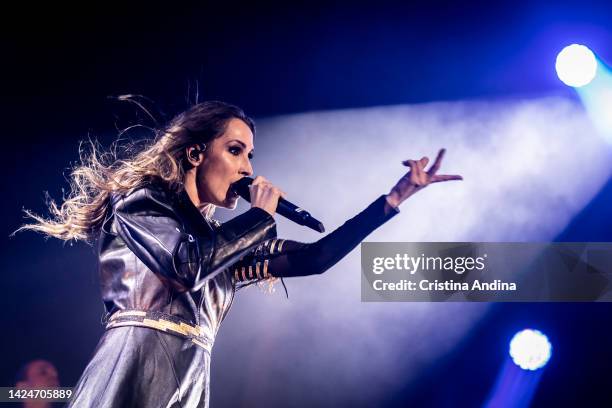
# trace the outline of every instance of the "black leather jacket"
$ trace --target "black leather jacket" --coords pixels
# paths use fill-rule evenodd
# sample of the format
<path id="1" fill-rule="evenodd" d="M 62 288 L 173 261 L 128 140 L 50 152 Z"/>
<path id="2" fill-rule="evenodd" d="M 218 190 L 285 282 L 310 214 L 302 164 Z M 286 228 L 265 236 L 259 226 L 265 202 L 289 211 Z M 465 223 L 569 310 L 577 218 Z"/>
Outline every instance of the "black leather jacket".
<path id="1" fill-rule="evenodd" d="M 93 356 L 76 386 L 69 407 L 208 407 L 209 401 L 210 353 L 221 322 L 229 310 L 238 284 L 259 278 L 307 275 L 324 272 L 348 253 L 376 228 L 398 212 L 386 208 L 384 195 L 380 197 L 363 211 L 317 242 L 310 244 L 276 239 L 275 221 L 266 211 L 253 208 L 223 224 L 207 221 L 191 202 L 185 192 L 178 194 L 170 192 L 160 185 L 151 184 L 124 195 L 114 195 L 101 231 L 99 245 L 99 264 L 103 300 L 110 320 Z"/>
<path id="2" fill-rule="evenodd" d="M 211 225 L 198 211 L 185 192 L 177 194 L 168 191 L 159 185 L 149 185 L 124 196 L 114 195 L 111 202 L 111 209 L 103 226 L 100 238 L 99 258 L 103 300 L 109 314 L 121 309 L 155 310 L 179 317 L 193 324 L 199 325 L 202 318 L 207 318 L 205 295 L 215 296 L 214 288 L 202 291 L 204 286 L 246 254 L 265 241 L 277 237 L 274 219 L 265 210 L 253 208 L 226 223 Z M 213 304 L 221 299 L 211 299 Z"/>

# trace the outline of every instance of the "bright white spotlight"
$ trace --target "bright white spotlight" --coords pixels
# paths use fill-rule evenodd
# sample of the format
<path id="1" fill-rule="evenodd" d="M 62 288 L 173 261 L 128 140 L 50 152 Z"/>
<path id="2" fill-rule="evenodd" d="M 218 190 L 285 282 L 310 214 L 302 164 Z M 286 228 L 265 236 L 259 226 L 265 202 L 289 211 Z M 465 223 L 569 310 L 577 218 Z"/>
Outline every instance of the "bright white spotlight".
<path id="1" fill-rule="evenodd" d="M 597 69 L 597 61 L 592 51 L 584 45 L 573 44 L 566 47 L 557 55 L 555 67 L 560 80 L 569 86 L 576 87 L 580 87 L 586 85 L 592 81 L 595 76 Z"/>
<path id="2" fill-rule="evenodd" d="M 536 370 L 544 366 L 550 358 L 552 346 L 548 339 L 544 334 L 537 330 L 526 329 L 516 333 L 510 343 L 510 348 L 509 352 L 515 364 L 526 370 Z"/>

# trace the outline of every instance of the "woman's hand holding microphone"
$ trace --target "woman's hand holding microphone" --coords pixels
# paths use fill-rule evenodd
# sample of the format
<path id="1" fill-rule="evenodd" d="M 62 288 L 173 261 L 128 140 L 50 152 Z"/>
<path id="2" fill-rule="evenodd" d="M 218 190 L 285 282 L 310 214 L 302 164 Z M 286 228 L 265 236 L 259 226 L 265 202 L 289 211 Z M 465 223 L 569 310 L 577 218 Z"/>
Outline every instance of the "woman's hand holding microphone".
<path id="1" fill-rule="evenodd" d="M 268 181 L 268 180 L 261 176 L 257 176 L 250 186 L 251 208 L 256 207 L 263 209 L 273 216 L 276 211 L 278 203 L 280 197 L 286 197 L 286 193 L 282 191 Z"/>

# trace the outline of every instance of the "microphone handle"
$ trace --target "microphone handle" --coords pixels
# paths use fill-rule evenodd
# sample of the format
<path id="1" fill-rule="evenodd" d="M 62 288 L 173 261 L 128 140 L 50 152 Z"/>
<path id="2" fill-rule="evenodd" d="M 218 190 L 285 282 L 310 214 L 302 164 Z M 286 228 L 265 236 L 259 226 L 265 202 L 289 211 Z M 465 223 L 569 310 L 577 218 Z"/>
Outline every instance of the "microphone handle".
<path id="1" fill-rule="evenodd" d="M 280 196 L 277 206 L 277 213 L 301 225 L 303 225 L 321 233 L 325 231 L 325 229 L 322 223 L 313 217 L 306 211 L 281 197 Z M 244 177 L 235 183 L 234 184 L 234 189 L 240 196 L 248 202 L 251 202 L 249 187 L 253 180 L 251 177 Z"/>
<path id="2" fill-rule="evenodd" d="M 277 213 L 301 225 L 303 225 L 321 233 L 325 231 L 325 229 L 322 223 L 316 219 L 309 213 L 305 210 L 286 200 L 280 196 L 277 207 Z"/>

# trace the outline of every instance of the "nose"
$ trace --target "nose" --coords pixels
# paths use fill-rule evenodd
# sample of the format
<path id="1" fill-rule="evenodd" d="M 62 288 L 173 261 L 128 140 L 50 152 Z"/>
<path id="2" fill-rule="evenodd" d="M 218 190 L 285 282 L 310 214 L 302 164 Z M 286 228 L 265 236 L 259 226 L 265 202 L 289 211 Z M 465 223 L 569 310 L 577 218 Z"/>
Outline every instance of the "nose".
<path id="1" fill-rule="evenodd" d="M 241 168 L 240 174 L 244 177 L 244 176 L 248 176 L 249 177 L 253 175 L 253 169 L 250 160 L 246 159 Z"/>

